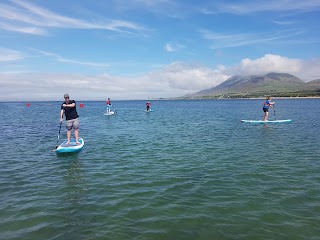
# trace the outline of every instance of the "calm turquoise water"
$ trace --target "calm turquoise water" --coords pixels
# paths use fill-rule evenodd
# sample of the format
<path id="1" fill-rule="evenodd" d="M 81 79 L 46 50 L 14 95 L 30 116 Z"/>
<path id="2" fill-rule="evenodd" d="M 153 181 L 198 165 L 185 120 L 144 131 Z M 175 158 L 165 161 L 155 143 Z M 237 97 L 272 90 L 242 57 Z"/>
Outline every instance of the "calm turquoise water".
<path id="1" fill-rule="evenodd" d="M 240 119 L 263 119 L 262 100 L 162 101 L 154 101 L 150 104 L 155 111 L 151 113 L 144 113 L 145 101 L 112 101 L 118 113 L 114 116 L 104 116 L 105 102 L 84 102 L 85 108 L 78 108 L 80 119 L 80 135 L 86 142 L 83 151 L 74 155 L 57 155 L 52 150 L 56 145 L 59 127 L 60 102 L 32 102 L 29 108 L 23 103 L 0 103 L 1 116 L 0 121 L 1 138 L 0 147 L 0 239 L 166 239 L 320 239 L 320 135 L 319 120 L 320 116 L 319 99 L 276 100 L 276 119 L 293 119 L 292 123 L 269 125 L 257 125 L 240 123 Z M 65 128 L 61 129 L 60 142 L 66 138 Z M 274 112 L 270 111 L 270 119 L 274 119 Z"/>

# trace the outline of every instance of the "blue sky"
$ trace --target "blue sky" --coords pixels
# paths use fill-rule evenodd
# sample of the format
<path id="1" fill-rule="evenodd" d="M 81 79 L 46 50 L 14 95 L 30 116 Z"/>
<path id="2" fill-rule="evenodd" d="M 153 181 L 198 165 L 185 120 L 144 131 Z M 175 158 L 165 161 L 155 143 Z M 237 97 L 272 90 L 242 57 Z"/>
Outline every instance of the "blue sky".
<path id="1" fill-rule="evenodd" d="M 264 74 L 270 72 L 289 72 L 305 81 L 320 79 L 320 33 L 318 25 L 320 21 L 320 0 L 314 0 L 264 0 L 244 1 L 196 0 L 109 0 L 103 1 L 81 0 L 0 0 L 0 101 L 63 100 L 63 94 L 67 92 L 75 100 L 104 100 L 109 97 L 114 100 L 176 97 L 216 86 L 233 75 Z"/>

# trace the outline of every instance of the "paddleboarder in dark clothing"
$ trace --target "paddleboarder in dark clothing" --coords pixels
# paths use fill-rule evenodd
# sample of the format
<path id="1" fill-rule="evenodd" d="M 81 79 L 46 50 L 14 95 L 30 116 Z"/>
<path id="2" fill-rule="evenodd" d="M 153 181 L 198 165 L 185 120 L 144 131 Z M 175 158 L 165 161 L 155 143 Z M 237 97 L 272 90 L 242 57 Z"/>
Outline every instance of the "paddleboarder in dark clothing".
<path id="1" fill-rule="evenodd" d="M 78 140 L 79 118 L 78 120 L 79 117 L 77 113 L 76 107 L 76 103 L 74 100 L 70 100 L 69 98 L 69 94 L 64 94 L 64 99 L 66 100 L 62 103 L 61 107 L 60 116 L 60 122 L 64 121 L 63 120 L 63 116 L 65 113 L 66 119 L 67 139 L 67 145 L 71 144 L 70 143 L 71 133 L 71 129 L 74 129 L 74 133 L 77 146 L 78 145 L 80 144 Z"/>
<path id="2" fill-rule="evenodd" d="M 146 104 L 146 111 L 149 111 L 150 109 L 150 104 L 149 100 Z"/>

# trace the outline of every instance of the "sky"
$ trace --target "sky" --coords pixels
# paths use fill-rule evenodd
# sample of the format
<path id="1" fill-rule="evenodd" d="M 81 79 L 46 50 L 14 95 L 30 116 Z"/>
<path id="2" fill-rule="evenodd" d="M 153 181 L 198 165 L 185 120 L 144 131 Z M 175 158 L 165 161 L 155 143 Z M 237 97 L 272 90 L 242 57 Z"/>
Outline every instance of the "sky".
<path id="1" fill-rule="evenodd" d="M 103 1 L 81 0 L 0 0 L 0 101 L 62 101 L 64 93 L 69 93 L 72 100 L 104 100 L 109 97 L 114 100 L 124 100 L 166 98 L 178 97 L 214 87 L 234 75 L 251 75 L 275 72 L 289 73 L 306 82 L 320 78 L 320 0 L 197 0 L 107 0 Z"/>

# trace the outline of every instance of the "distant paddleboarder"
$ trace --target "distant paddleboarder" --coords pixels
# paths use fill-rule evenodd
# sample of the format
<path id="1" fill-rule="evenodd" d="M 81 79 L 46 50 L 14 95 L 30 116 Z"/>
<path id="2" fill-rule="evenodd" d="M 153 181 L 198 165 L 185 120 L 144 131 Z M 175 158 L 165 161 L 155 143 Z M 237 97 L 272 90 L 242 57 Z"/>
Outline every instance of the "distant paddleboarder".
<path id="1" fill-rule="evenodd" d="M 150 107 L 150 103 L 149 100 L 146 104 L 146 111 L 150 111 L 151 110 Z"/>
<path id="2" fill-rule="evenodd" d="M 265 103 L 264 101 L 263 109 L 264 113 L 264 117 L 263 121 L 267 121 L 268 119 L 269 111 L 268 113 L 269 107 L 273 108 L 273 106 L 275 103 L 276 102 L 271 102 L 271 97 L 267 97 Z"/>
<path id="3" fill-rule="evenodd" d="M 111 101 L 109 97 L 106 101 L 107 107 L 107 114 L 111 113 L 110 112 L 111 105 Z"/>

